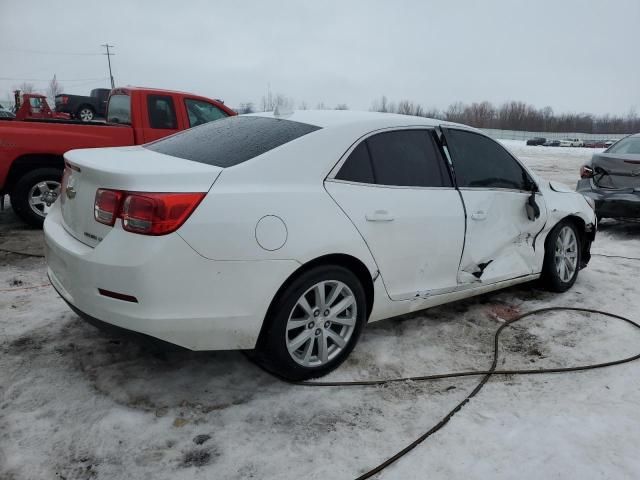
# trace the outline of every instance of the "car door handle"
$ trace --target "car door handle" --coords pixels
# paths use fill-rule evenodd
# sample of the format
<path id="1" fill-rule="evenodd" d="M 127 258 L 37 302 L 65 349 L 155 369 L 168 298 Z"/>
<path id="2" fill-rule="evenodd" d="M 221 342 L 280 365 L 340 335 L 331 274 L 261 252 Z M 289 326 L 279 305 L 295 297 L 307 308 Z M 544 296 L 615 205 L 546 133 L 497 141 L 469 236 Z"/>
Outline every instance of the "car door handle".
<path id="1" fill-rule="evenodd" d="M 480 221 L 486 220 L 487 216 L 487 213 L 484 211 L 477 211 L 473 213 L 472 213 L 471 217 L 473 220 Z"/>
<path id="2" fill-rule="evenodd" d="M 385 210 L 377 210 L 372 213 L 369 213 L 365 215 L 366 220 L 372 222 L 389 222 L 394 220 L 393 216 L 392 216 Z"/>

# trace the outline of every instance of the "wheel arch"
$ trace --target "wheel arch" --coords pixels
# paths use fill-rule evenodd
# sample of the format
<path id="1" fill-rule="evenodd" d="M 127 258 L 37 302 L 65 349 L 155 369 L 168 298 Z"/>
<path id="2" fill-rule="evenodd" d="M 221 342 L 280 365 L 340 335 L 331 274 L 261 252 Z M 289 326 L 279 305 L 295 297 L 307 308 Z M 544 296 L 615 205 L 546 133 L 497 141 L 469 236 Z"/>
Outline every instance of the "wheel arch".
<path id="1" fill-rule="evenodd" d="M 92 105 L 88 103 L 83 103 L 77 107 L 76 112 L 78 112 L 84 108 L 88 108 L 95 113 L 96 112 L 96 108 Z"/>
<path id="2" fill-rule="evenodd" d="M 553 227 L 554 228 L 563 222 L 569 222 L 575 226 L 580 236 L 580 269 L 585 268 L 591 258 L 590 249 L 591 244 L 595 237 L 595 227 L 590 231 L 587 227 L 586 221 L 580 216 L 576 214 L 569 214 L 558 220 Z M 545 242 L 545 248 L 547 248 L 546 241 Z"/>
<path id="3" fill-rule="evenodd" d="M 369 270 L 363 262 L 354 256 L 346 254 L 337 253 L 333 254 L 328 254 L 317 257 L 303 264 L 292 273 L 283 283 L 274 295 L 266 312 L 258 338 L 256 346 L 260 345 L 268 328 L 269 318 L 271 318 L 273 309 L 278 299 L 289 286 L 293 282 L 303 274 L 310 270 L 319 266 L 337 266 L 345 268 L 351 271 L 358 279 L 361 283 L 365 292 L 365 301 L 367 306 L 366 319 L 368 320 L 372 310 L 374 301 L 374 281 Z"/>
<path id="4" fill-rule="evenodd" d="M 62 155 L 50 154 L 25 154 L 15 159 L 12 163 L 2 190 L 7 193 L 11 192 L 20 178 L 31 171 L 40 168 L 53 168 L 58 169 L 62 172 L 64 168 L 64 159 Z"/>

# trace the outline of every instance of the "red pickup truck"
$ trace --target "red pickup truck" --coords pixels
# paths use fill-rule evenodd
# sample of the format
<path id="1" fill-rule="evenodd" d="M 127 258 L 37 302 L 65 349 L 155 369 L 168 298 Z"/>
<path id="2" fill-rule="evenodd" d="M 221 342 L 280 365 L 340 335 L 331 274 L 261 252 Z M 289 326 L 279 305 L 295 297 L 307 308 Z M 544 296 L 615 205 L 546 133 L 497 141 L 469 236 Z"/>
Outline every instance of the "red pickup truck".
<path id="1" fill-rule="evenodd" d="M 51 120 L 28 120 L 0 119 L 0 202 L 4 203 L 4 195 L 10 195 L 11 205 L 18 216 L 31 225 L 41 226 L 50 207 L 58 196 L 64 166 L 63 155 L 67 150 L 82 148 L 123 146 L 143 144 L 204 123 L 237 114 L 219 101 L 182 92 L 132 87 L 113 89 L 108 102 L 106 123 Z"/>

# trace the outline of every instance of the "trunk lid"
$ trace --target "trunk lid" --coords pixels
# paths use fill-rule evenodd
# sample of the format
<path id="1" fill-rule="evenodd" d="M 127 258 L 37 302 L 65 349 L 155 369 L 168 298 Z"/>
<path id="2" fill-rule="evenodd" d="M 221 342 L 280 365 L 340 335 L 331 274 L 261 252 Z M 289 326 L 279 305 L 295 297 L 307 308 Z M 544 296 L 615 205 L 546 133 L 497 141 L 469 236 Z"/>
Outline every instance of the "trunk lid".
<path id="1" fill-rule="evenodd" d="M 186 160 L 155 152 L 142 147 L 123 147 L 117 148 L 74 150 L 67 152 L 64 156 L 67 165 L 60 198 L 64 228 L 78 240 L 94 248 L 114 228 L 98 222 L 94 219 L 94 205 L 97 188 L 103 188 L 135 192 L 207 192 L 211 187 L 223 169 L 218 167 Z"/>
<path id="2" fill-rule="evenodd" d="M 597 186 L 602 188 L 617 189 L 636 189 L 640 188 L 640 154 L 632 154 L 601 153 L 593 155 L 592 164 L 595 173 L 594 177 L 594 181 Z"/>

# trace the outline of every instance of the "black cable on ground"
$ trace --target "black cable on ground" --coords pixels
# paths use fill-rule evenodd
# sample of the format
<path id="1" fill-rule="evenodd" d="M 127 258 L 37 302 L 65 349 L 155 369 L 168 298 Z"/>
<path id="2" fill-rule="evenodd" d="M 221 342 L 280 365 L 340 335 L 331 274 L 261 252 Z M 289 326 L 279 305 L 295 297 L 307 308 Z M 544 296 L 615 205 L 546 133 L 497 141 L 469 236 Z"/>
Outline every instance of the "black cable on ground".
<path id="1" fill-rule="evenodd" d="M 640 258 L 638 257 L 631 257 L 618 255 L 602 254 L 596 253 L 592 253 L 591 256 L 596 256 L 610 258 L 624 259 L 631 260 L 640 260 Z"/>
<path id="2" fill-rule="evenodd" d="M 489 369 L 484 371 L 469 371 L 420 376 L 362 381 L 328 382 L 298 382 L 294 384 L 311 387 L 333 387 L 382 385 L 399 382 L 412 381 L 427 381 L 448 378 L 454 378 L 470 376 L 482 376 L 482 378 L 473 390 L 433 427 L 388 459 L 356 478 L 356 480 L 364 480 L 370 478 L 404 456 L 446 425 L 452 417 L 464 407 L 473 397 L 477 395 L 492 376 L 497 375 L 523 375 L 573 372 L 597 369 L 631 362 L 640 359 L 640 353 L 622 359 L 601 363 L 559 368 L 496 370 L 499 356 L 499 338 L 504 329 L 525 318 L 542 313 L 562 311 L 569 311 L 598 314 L 623 321 L 640 330 L 640 324 L 622 316 L 607 312 L 593 309 L 572 307 L 547 307 L 524 313 L 504 323 L 495 331 L 494 338 L 493 360 Z"/>
<path id="3" fill-rule="evenodd" d="M 621 320 L 639 329 L 640 324 L 622 316 L 594 309 L 567 307 L 548 307 L 527 312 L 501 325 L 494 334 L 494 346 L 493 359 L 490 369 L 483 371 L 468 371 L 420 376 L 358 381 L 336 382 L 292 382 L 297 385 L 319 387 L 374 386 L 410 381 L 414 382 L 475 376 L 482 376 L 481 380 L 472 391 L 435 425 L 404 448 L 380 464 L 355 479 L 364 480 L 370 478 L 401 458 L 445 426 L 453 416 L 463 408 L 473 397 L 477 395 L 492 376 L 497 375 L 521 375 L 563 373 L 590 370 L 628 363 L 640 359 L 640 354 L 614 361 L 571 367 L 536 369 L 496 370 L 499 354 L 499 336 L 505 328 L 527 317 L 538 314 L 555 311 L 572 311 L 598 314 Z M 2 252 L 25 256 L 42 258 L 44 255 L 16 251 L 0 248 Z M 593 253 L 592 256 L 632 260 L 640 260 L 640 258 L 615 255 Z M 39 286 L 27 288 L 39 288 Z"/>
<path id="4" fill-rule="evenodd" d="M 32 254 L 32 253 L 16 251 L 3 248 L 0 248 L 0 252 L 2 252 L 19 255 L 23 256 L 40 258 L 44 258 L 44 255 L 40 254 Z"/>

